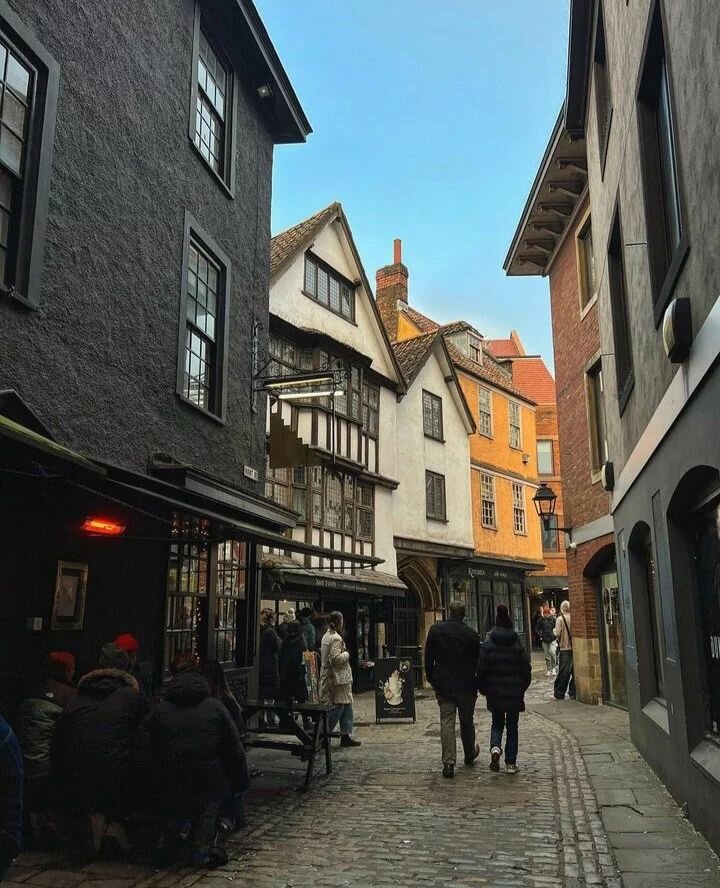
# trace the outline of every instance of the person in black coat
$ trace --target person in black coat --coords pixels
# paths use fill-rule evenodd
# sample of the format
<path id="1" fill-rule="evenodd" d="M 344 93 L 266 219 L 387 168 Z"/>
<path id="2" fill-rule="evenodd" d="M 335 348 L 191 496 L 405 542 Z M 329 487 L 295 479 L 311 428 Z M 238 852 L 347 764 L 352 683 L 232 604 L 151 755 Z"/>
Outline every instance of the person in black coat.
<path id="1" fill-rule="evenodd" d="M 23 767 L 22 755 L 18 742 L 9 724 L 0 715 L 0 881 L 3 880 L 14 859 L 19 854 L 22 838 Z"/>
<path id="2" fill-rule="evenodd" d="M 274 626 L 274 613 L 272 609 L 267 608 L 260 611 L 260 622 L 258 695 L 261 700 L 274 700 L 278 695 L 279 673 L 278 658 L 282 642 Z M 274 723 L 276 719 L 275 715 L 269 713 L 268 720 Z M 265 719 L 261 717 L 261 726 L 265 726 Z"/>
<path id="3" fill-rule="evenodd" d="M 497 605 L 495 625 L 480 647 L 477 669 L 477 685 L 480 692 L 486 696 L 487 708 L 492 713 L 490 770 L 499 771 L 503 731 L 506 731 L 505 762 L 508 773 L 517 773 L 518 736 L 519 714 L 525 710 L 524 695 L 531 682 L 531 664 L 529 656 L 515 631 L 506 606 Z"/>
<path id="4" fill-rule="evenodd" d="M 99 851 L 104 840 L 113 841 L 123 848 L 127 848 L 122 821 L 137 808 L 145 775 L 146 762 L 143 757 L 139 726 L 152 704 L 139 692 L 137 681 L 128 671 L 129 661 L 126 653 L 112 643 L 104 646 L 99 657 L 99 668 L 83 676 L 78 684 L 78 694 L 66 707 L 58 719 L 52 740 L 50 754 L 58 795 L 58 806 L 90 818 L 93 851 Z"/>
<path id="5" fill-rule="evenodd" d="M 427 637 L 425 649 L 425 670 L 428 681 L 435 691 L 440 710 L 443 776 L 453 778 L 457 754 L 455 728 L 457 712 L 460 722 L 460 730 L 466 764 L 470 766 L 479 755 L 479 747 L 475 744 L 474 710 L 477 697 L 476 668 L 480 641 L 477 632 L 464 623 L 465 605 L 462 601 L 453 601 L 449 608 L 449 619 L 431 626 Z"/>
<path id="6" fill-rule="evenodd" d="M 546 663 L 547 673 L 548 676 L 552 675 L 556 668 L 556 657 L 553 649 L 553 645 L 555 641 L 555 620 L 551 615 L 550 608 L 546 605 L 543 609 L 543 615 L 538 624 L 538 633 L 541 641 Z"/>
<path id="7" fill-rule="evenodd" d="M 239 733 L 225 705 L 218 699 L 211 697 L 207 681 L 200 670 L 181 662 L 175 665 L 175 674 L 169 685 L 164 699 L 146 718 L 143 726 L 149 737 L 153 765 L 157 780 L 157 794 L 163 813 L 172 821 L 190 820 L 193 825 L 193 865 L 197 867 L 212 867 L 227 863 L 227 855 L 216 843 L 218 821 L 224 801 L 249 788 L 249 778 L 245 755 Z"/>
<path id="8" fill-rule="evenodd" d="M 305 675 L 306 673 L 303 655 L 307 647 L 301 625 L 297 620 L 286 624 L 287 628 L 279 654 L 278 662 L 279 672 L 278 695 L 279 699 L 285 702 L 307 702 L 308 694 Z"/>

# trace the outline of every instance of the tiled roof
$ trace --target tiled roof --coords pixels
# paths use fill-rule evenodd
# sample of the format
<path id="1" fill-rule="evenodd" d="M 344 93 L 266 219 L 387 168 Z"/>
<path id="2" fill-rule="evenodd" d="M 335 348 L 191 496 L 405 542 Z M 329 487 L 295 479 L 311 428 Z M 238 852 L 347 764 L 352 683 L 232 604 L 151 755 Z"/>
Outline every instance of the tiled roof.
<path id="1" fill-rule="evenodd" d="M 410 339 L 393 343 L 393 349 L 400 365 L 407 380 L 410 384 L 425 360 L 427 353 L 433 346 L 437 336 L 437 331 L 419 335 Z"/>
<path id="2" fill-rule="evenodd" d="M 517 357 L 519 354 L 516 344 L 513 339 L 494 339 L 492 340 L 485 340 L 485 344 L 496 358 L 502 358 Z"/>
<path id="3" fill-rule="evenodd" d="M 436 332 L 441 327 L 437 323 L 413 308 L 408 306 L 401 311 L 424 333 Z"/>
<path id="4" fill-rule="evenodd" d="M 533 400 L 539 404 L 545 404 L 556 403 L 556 393 L 555 382 L 542 358 L 537 356 L 515 358 L 512 363 L 513 382 Z"/>
<path id="5" fill-rule="evenodd" d="M 501 389 L 530 403 L 534 403 L 532 398 L 514 385 L 512 379 L 500 367 L 491 355 L 485 351 L 486 359 L 482 365 L 465 356 L 451 341 L 446 341 L 448 350 L 454 364 L 461 369 Z"/>
<path id="6" fill-rule="evenodd" d="M 288 260 L 292 258 L 304 245 L 312 240 L 316 232 L 325 225 L 329 218 L 341 212 L 341 206 L 339 202 L 335 202 L 316 213 L 307 219 L 276 235 L 271 240 L 271 278 L 275 276 Z"/>

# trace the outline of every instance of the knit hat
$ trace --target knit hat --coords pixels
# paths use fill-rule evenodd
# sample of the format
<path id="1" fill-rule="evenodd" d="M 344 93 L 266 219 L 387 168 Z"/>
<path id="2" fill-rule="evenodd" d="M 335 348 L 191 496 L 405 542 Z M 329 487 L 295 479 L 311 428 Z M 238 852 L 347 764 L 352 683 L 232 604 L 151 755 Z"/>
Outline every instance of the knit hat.
<path id="1" fill-rule="evenodd" d="M 47 661 L 47 672 L 50 677 L 62 680 L 70 681 L 75 669 L 76 665 L 75 657 L 72 653 L 64 651 L 53 651 L 48 654 Z"/>
<path id="2" fill-rule="evenodd" d="M 509 614 L 507 606 L 501 604 L 497 606 L 495 624 L 497 627 L 511 629 L 513 628 L 513 624 Z"/>
<path id="3" fill-rule="evenodd" d="M 296 620 L 295 612 L 294 608 L 289 608 L 283 615 L 283 623 L 290 623 Z"/>
<path id="4" fill-rule="evenodd" d="M 102 648 L 99 657 L 98 663 L 101 668 L 108 668 L 127 671 L 129 667 L 129 657 L 127 652 L 123 650 L 115 643 L 107 643 Z"/>
<path id="5" fill-rule="evenodd" d="M 139 649 L 139 643 L 133 635 L 129 633 L 124 633 L 117 636 L 113 643 L 127 653 L 137 653 Z"/>

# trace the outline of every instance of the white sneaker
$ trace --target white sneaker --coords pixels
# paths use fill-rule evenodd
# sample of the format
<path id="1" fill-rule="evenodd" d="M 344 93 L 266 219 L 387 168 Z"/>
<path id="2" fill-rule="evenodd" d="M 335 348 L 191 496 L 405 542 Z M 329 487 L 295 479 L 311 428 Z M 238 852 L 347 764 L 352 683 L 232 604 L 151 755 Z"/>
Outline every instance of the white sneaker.
<path id="1" fill-rule="evenodd" d="M 506 767 L 506 772 L 510 774 L 514 774 L 518 773 L 519 769 L 517 765 L 518 764 L 507 764 Z"/>
<path id="2" fill-rule="evenodd" d="M 555 676 L 557 676 L 558 673 L 558 669 L 556 668 L 555 667 L 552 671 L 552 675 Z"/>
<path id="3" fill-rule="evenodd" d="M 546 676 L 551 676 L 553 674 L 553 670 L 547 670 L 546 672 Z"/>

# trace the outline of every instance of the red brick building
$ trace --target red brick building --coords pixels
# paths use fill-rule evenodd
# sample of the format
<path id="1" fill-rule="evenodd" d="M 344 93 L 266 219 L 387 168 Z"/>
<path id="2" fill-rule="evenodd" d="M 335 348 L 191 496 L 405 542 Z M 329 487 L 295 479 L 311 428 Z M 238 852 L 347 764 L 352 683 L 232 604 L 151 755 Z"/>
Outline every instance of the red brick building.
<path id="1" fill-rule="evenodd" d="M 569 140 L 559 117 L 531 190 L 504 266 L 507 275 L 541 275 L 549 277 L 554 349 L 562 499 L 558 498 L 559 526 L 566 528 L 568 585 L 572 617 L 574 660 L 579 699 L 590 704 L 601 700 L 625 707 L 626 697 L 622 628 L 612 520 L 602 472 L 607 463 L 604 390 L 597 302 L 598 265 L 594 258 L 587 186 L 587 169 L 584 140 Z M 548 483 L 557 493 L 561 492 L 556 479 Z"/>

